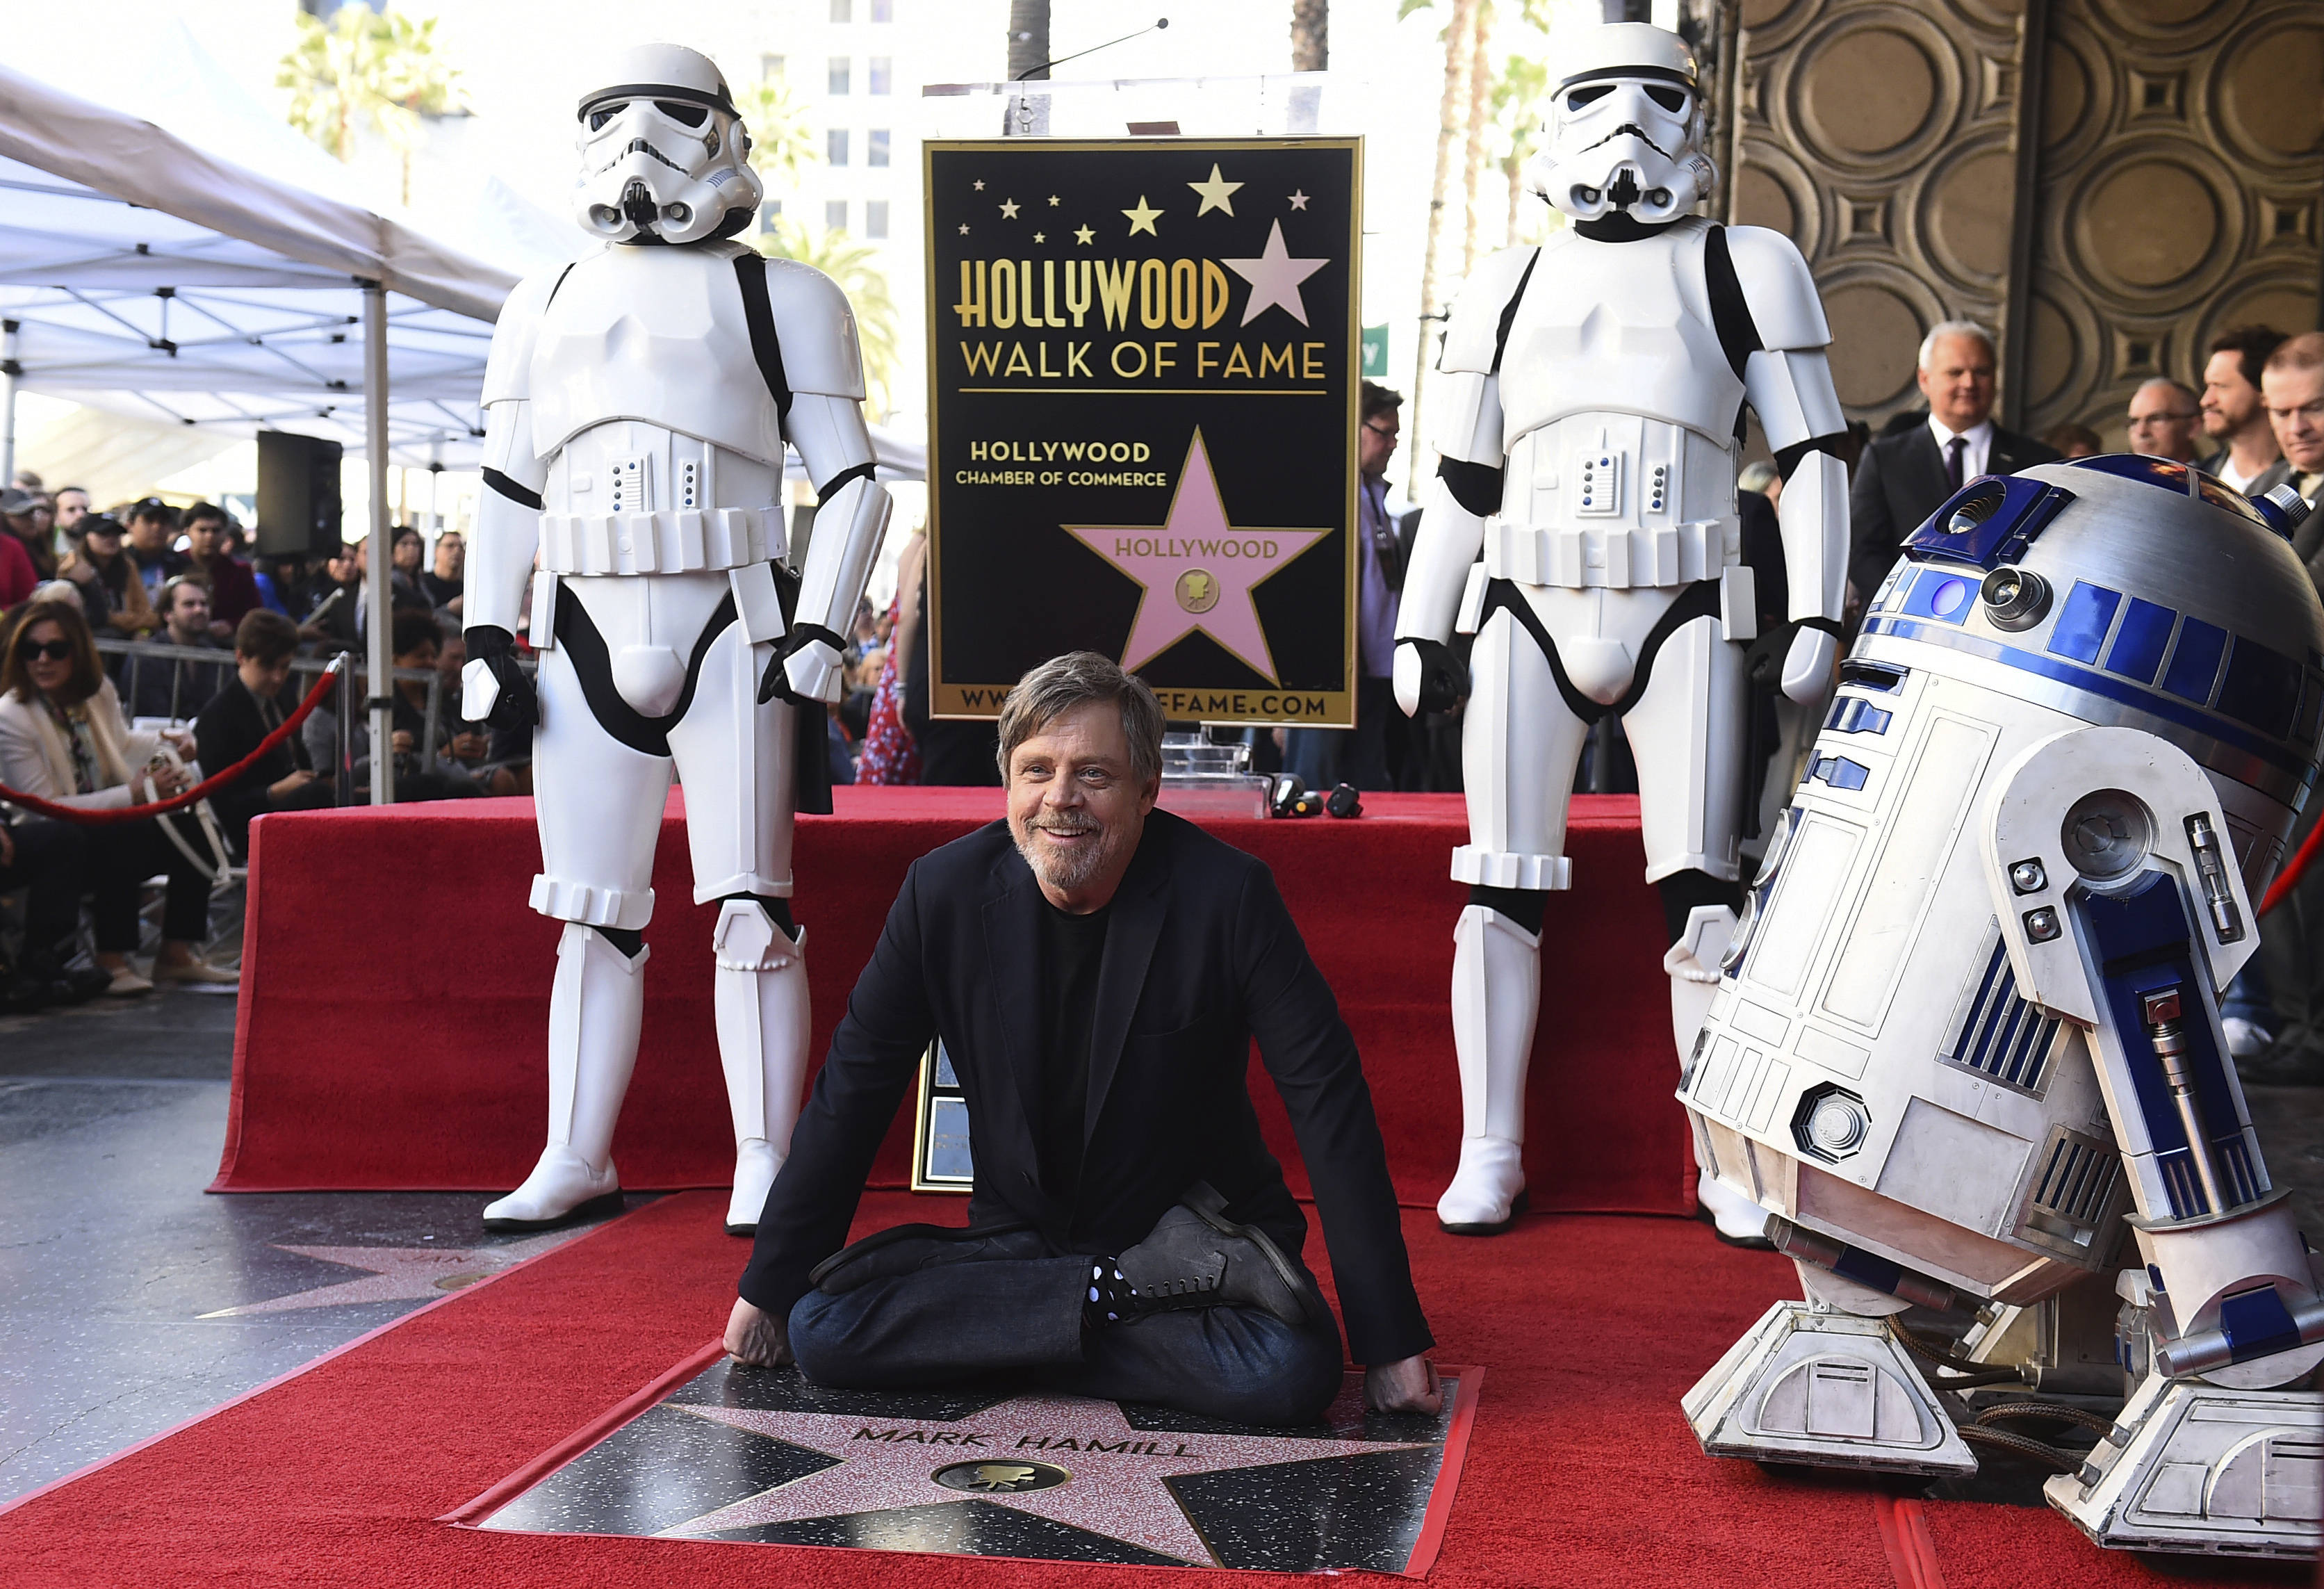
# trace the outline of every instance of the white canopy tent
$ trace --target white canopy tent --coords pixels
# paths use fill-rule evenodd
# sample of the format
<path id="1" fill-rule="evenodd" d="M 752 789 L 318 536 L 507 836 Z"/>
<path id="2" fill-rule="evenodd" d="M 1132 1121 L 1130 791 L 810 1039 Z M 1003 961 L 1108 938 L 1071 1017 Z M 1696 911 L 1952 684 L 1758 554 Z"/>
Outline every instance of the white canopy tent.
<path id="1" fill-rule="evenodd" d="M 364 199 L 346 172 L 228 83 L 180 23 L 162 41 L 170 63 L 141 102 L 201 134 L 198 143 L 136 115 L 76 97 L 0 65 L 0 483 L 13 476 L 19 386 L 128 417 L 243 438 L 273 428 L 337 440 L 369 462 L 369 522 L 387 524 L 387 465 L 475 467 L 484 427 L 477 402 L 494 318 L 521 270 L 556 263 L 559 223 L 495 183 L 486 189 L 490 221 L 476 229 L 503 263 L 470 258 Z M 369 676 L 387 677 L 387 537 L 371 537 Z M 883 474 L 922 478 L 926 448 L 884 431 L 874 431 Z M 390 758 L 373 757 L 374 800 L 390 799 Z M 374 743 L 387 743 L 387 705 L 373 697 Z"/>

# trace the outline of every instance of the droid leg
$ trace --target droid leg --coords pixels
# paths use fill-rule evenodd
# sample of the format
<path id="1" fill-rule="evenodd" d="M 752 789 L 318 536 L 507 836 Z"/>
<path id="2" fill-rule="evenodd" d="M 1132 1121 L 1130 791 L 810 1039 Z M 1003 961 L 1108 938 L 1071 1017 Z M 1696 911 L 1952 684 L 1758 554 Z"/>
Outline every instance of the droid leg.
<path id="1" fill-rule="evenodd" d="M 1568 793 L 1587 726 L 1564 705 L 1541 650 L 1507 610 L 1496 610 L 1477 636 L 1471 660 L 1473 688 L 1462 749 L 1471 842 L 1454 851 L 1452 877 L 1471 886 L 1471 900 L 1456 926 L 1452 1003 L 1463 1104 L 1463 1133 L 1459 1169 L 1437 1206 L 1441 1224 L 1457 1233 L 1489 1234 L 1506 1228 L 1520 1207 L 1525 1187 L 1522 1153 L 1525 1090 L 1540 993 L 1539 931 L 1546 892 L 1568 886 L 1571 867 L 1562 853 Z"/>
<path id="2" fill-rule="evenodd" d="M 811 1020 L 801 932 L 790 921 L 794 707 L 779 700 L 759 704 L 756 688 L 774 648 L 752 642 L 739 623 L 718 636 L 705 657 L 692 705 L 669 738 L 687 797 L 687 830 L 697 903 L 724 901 L 714 939 L 716 1030 L 735 1132 L 737 1160 L 725 1227 L 734 1235 L 754 1234 L 761 1208 L 788 1150 L 807 1065 Z"/>
<path id="3" fill-rule="evenodd" d="M 1675 940 L 1664 965 L 1671 975 L 1674 1037 L 1683 1067 L 1717 987 L 1719 959 L 1736 924 L 1742 790 L 1745 681 L 1740 651 L 1722 639 L 1715 619 L 1705 616 L 1682 627 L 1659 651 L 1646 692 L 1624 721 L 1639 769 L 1647 875 L 1661 892 Z M 1734 1243 L 1759 1244 L 1766 1213 L 1747 1191 L 1726 1185 L 1699 1160 L 1697 1195 L 1721 1237 Z"/>
<path id="4" fill-rule="evenodd" d="M 516 1191 L 485 1207 L 488 1229 L 532 1229 L 580 1215 L 620 1194 L 610 1150 L 614 1125 L 635 1062 L 642 1010 L 645 949 L 638 935 L 653 912 L 650 869 L 669 781 L 669 762 L 618 744 L 596 722 L 563 651 L 544 651 L 538 678 L 543 721 L 535 739 L 536 799 L 544 867 L 532 887 L 533 909 L 566 922 L 551 996 L 548 1062 L 549 1104 L 548 1142 L 534 1170 Z"/>

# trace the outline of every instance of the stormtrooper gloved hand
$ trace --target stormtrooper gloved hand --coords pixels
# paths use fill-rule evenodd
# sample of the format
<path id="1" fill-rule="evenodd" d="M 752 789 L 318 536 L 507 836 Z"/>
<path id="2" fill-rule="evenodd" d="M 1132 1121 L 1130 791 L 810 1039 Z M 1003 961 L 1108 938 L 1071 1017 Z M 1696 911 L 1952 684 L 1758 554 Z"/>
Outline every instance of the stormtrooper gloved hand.
<path id="1" fill-rule="evenodd" d="M 513 634 L 497 626 L 479 625 L 463 632 L 470 658 L 462 670 L 463 696 L 461 716 L 470 721 L 487 721 L 496 727 L 513 731 L 531 727 L 539 722 L 538 697 L 533 683 L 518 664 Z"/>
<path id="2" fill-rule="evenodd" d="M 828 704 L 840 700 L 844 685 L 841 665 L 845 648 L 842 638 L 829 628 L 815 624 L 796 624 L 783 639 L 761 683 L 758 698 L 761 704 L 779 697 L 795 705 Z"/>
<path id="3" fill-rule="evenodd" d="M 1424 711 L 1449 711 L 1468 693 L 1470 683 L 1466 670 L 1448 646 L 1431 640 L 1415 638 L 1398 641 L 1394 657 L 1392 688 L 1398 705 L 1407 716 L 1416 716 Z"/>

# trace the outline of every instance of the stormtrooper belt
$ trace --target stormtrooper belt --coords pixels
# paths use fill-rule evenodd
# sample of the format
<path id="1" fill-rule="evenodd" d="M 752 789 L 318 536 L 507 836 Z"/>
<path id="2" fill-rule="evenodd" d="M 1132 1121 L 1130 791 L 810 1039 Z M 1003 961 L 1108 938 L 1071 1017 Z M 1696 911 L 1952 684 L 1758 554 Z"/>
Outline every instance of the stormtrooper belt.
<path id="1" fill-rule="evenodd" d="M 1648 686 L 1654 661 L 1662 645 L 1685 624 L 1705 616 L 1716 618 L 1720 611 L 1720 579 L 1713 578 L 1693 582 L 1665 610 L 1641 642 L 1630 687 L 1614 704 L 1601 704 L 1582 694 L 1573 685 L 1564 669 L 1556 646 L 1535 609 L 1511 580 L 1497 578 L 1489 581 L 1478 622 L 1480 631 L 1496 609 L 1507 609 L 1533 639 L 1546 660 L 1561 696 L 1575 716 L 1591 726 L 1606 716 L 1623 715 L 1637 704 Z"/>

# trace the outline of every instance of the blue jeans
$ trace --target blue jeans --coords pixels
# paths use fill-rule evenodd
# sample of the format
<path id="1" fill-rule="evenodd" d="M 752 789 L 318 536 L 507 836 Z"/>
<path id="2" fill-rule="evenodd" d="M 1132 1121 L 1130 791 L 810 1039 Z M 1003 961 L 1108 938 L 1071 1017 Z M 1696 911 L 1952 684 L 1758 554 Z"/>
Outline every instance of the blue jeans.
<path id="1" fill-rule="evenodd" d="M 991 1374 L 1011 1374 L 1041 1390 L 1111 1400 L 1150 1403 L 1242 1424 L 1293 1427 L 1315 1422 L 1341 1388 L 1343 1363 L 1336 1333 L 1288 1325 L 1258 1309 L 1224 1307 L 1163 1312 L 1093 1330 L 1083 1328 L 1082 1309 L 1091 1257 L 1052 1254 L 1038 1232 L 1022 1231 L 990 1239 L 969 1252 L 941 1252 L 927 1267 L 869 1281 L 836 1295 L 812 1289 L 794 1306 L 788 1319 L 790 1345 L 803 1372 L 814 1383 L 848 1389 L 910 1389 Z"/>

